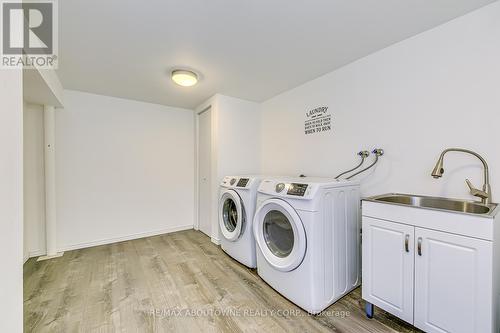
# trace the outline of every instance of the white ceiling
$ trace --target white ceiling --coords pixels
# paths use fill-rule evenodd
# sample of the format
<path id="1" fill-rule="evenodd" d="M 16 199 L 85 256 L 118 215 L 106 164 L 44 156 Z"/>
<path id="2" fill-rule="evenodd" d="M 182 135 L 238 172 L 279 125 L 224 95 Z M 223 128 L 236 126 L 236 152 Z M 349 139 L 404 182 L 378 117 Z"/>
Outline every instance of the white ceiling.
<path id="1" fill-rule="evenodd" d="M 414 35 L 494 1 L 487 0 L 234 0 L 65 0 L 59 2 L 60 18 L 60 77 L 65 88 L 180 107 L 193 108 L 212 95 L 218 93 L 260 102 L 394 43 Z M 192 68 L 202 74 L 201 82 L 195 87 L 187 88 L 177 86 L 169 80 L 169 71 L 176 66 Z"/>

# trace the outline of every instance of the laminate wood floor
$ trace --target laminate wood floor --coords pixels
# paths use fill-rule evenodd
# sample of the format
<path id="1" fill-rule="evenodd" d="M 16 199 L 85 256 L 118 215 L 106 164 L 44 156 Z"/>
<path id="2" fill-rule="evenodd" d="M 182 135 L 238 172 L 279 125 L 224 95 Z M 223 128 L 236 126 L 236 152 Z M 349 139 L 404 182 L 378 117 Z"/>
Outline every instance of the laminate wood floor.
<path id="1" fill-rule="evenodd" d="M 175 233 L 67 252 L 63 257 L 41 262 L 31 259 L 24 266 L 24 332 L 236 332 L 417 332 L 412 327 L 378 309 L 372 321 L 365 317 L 359 288 L 328 308 L 323 315 L 310 316 L 273 290 L 255 272 L 234 261 L 200 232 L 190 230 Z"/>

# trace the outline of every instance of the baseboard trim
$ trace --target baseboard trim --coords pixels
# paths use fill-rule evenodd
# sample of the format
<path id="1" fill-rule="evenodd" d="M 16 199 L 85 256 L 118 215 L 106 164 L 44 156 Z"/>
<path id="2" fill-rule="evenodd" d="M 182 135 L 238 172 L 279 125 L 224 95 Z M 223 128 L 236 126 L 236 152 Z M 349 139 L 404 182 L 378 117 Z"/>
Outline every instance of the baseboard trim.
<path id="1" fill-rule="evenodd" d="M 104 239 L 99 240 L 90 242 L 80 243 L 72 245 L 69 245 L 58 248 L 58 252 L 62 252 L 75 250 L 109 244 L 125 241 L 144 238 L 154 236 L 176 232 L 180 231 L 193 229 L 193 225 L 191 224 L 189 225 L 185 225 L 174 227 L 158 230 L 139 233 L 119 237 Z"/>
<path id="2" fill-rule="evenodd" d="M 53 255 L 47 255 L 38 257 L 37 261 L 40 262 L 40 261 L 44 261 L 53 259 L 61 257 L 64 255 L 64 252 L 59 252 Z"/>
<path id="3" fill-rule="evenodd" d="M 29 254 L 22 259 L 24 259 L 23 266 L 30 258 L 42 256 L 46 254 L 46 252 L 42 250 L 34 250 L 36 251 L 31 251 L 27 253 Z"/>

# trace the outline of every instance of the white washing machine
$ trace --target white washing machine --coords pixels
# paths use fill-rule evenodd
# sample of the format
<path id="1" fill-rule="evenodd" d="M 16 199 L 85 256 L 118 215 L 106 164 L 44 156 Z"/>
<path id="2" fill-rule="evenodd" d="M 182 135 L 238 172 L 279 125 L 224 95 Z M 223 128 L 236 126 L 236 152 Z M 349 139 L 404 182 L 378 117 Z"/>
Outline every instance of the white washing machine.
<path id="1" fill-rule="evenodd" d="M 258 190 L 256 211 L 253 226 L 257 247 L 257 270 L 262 279 L 289 300 L 310 313 L 317 314 L 350 291 L 360 285 L 360 194 L 358 182 L 306 177 L 308 178 L 288 178 L 263 180 Z"/>
<path id="2" fill-rule="evenodd" d="M 253 218 L 256 206 L 256 197 L 261 178 L 257 176 L 227 176 L 222 181 L 220 190 L 218 216 L 221 236 L 221 248 L 229 255 L 241 263 L 251 268 L 256 268 L 256 252 L 252 226 Z"/>

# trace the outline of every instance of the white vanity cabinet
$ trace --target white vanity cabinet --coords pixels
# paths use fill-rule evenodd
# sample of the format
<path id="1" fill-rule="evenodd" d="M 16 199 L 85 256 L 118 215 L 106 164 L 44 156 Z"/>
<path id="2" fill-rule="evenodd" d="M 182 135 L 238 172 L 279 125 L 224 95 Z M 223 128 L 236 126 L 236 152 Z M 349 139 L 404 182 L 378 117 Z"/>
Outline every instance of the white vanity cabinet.
<path id="1" fill-rule="evenodd" d="M 415 256 L 415 283 L 414 287 L 415 303 L 414 325 L 427 332 L 491 332 L 492 294 L 492 242 L 484 240 L 420 228 L 415 228 L 415 239 L 417 248 L 420 241 L 420 253 L 417 249 Z"/>
<path id="2" fill-rule="evenodd" d="M 414 227 L 402 224 L 379 220 L 363 216 L 362 257 L 362 290 L 364 299 L 408 322 L 413 322 L 413 307 L 414 303 L 413 296 L 414 274 Z"/>
<path id="3" fill-rule="evenodd" d="M 500 222 L 489 216 L 479 216 L 367 201 L 363 201 L 362 224 L 362 276 L 363 280 L 362 297 L 370 304 L 375 305 L 427 332 L 462 332 L 467 333 L 478 332 L 499 332 L 500 277 L 499 228 L 496 224 Z"/>

